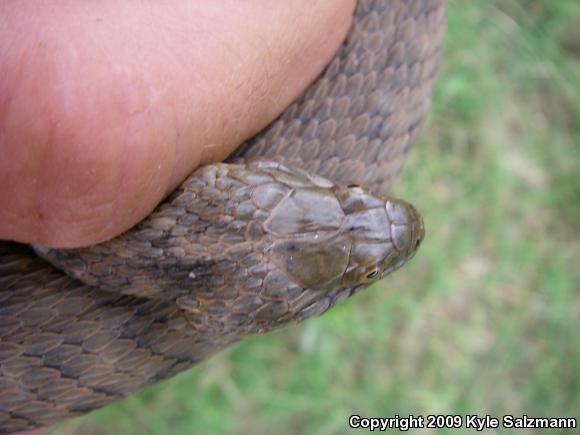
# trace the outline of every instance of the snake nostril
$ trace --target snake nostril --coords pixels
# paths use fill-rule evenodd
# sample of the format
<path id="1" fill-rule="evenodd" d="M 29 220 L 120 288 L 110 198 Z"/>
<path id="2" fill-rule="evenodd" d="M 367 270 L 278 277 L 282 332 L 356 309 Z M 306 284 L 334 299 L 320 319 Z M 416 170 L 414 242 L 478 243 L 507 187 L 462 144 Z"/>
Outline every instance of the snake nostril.
<path id="1" fill-rule="evenodd" d="M 415 244 L 414 249 L 417 250 L 420 246 L 422 242 L 422 238 L 417 238 Z"/>

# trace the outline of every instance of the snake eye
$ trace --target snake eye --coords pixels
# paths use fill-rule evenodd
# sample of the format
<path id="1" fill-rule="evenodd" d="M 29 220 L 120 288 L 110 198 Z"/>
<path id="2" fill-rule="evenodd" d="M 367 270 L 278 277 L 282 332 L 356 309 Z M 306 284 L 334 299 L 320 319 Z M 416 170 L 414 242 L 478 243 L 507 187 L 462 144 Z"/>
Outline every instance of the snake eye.
<path id="1" fill-rule="evenodd" d="M 371 271 L 365 276 L 366 280 L 370 280 L 369 281 L 374 279 L 379 275 L 379 271 L 378 268 L 376 268 Z"/>
<path id="2" fill-rule="evenodd" d="M 353 191 L 362 192 L 368 191 L 369 188 L 368 187 L 366 184 L 353 182 L 354 183 L 347 184 L 346 187 L 351 190 Z"/>

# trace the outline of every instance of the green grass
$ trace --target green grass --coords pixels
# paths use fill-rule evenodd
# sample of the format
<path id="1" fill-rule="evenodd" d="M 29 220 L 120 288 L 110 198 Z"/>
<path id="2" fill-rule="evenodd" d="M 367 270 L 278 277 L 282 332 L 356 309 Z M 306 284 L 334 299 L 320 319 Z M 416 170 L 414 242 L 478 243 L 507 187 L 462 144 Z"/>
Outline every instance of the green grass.
<path id="1" fill-rule="evenodd" d="M 348 415 L 387 416 L 398 414 L 476 414 L 580 417 L 580 30 L 580 3 L 576 0 L 498 0 L 476 2 L 465 0 L 451 3 L 446 48 L 429 120 L 395 191 L 414 202 L 424 213 L 429 236 L 414 261 L 391 278 L 362 293 L 323 316 L 292 329 L 249 340 L 194 369 L 113 406 L 58 426 L 53 433 L 72 434 L 294 433 L 329 434 L 345 432 Z"/>

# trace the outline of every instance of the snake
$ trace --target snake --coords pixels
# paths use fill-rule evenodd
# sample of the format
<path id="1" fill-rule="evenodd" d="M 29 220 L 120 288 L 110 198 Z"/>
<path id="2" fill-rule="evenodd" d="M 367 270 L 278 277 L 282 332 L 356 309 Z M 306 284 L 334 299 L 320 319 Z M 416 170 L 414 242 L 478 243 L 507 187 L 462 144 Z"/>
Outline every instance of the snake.
<path id="1" fill-rule="evenodd" d="M 422 218 L 413 205 L 387 194 L 414 142 L 429 105 L 442 48 L 445 20 L 446 0 L 359 0 L 347 38 L 321 75 L 268 127 L 241 145 L 225 162 L 200 167 L 143 221 L 117 238 L 94 246 L 72 249 L 57 249 L 0 241 L 0 432 L 7 433 L 41 427 L 97 409 L 187 369 L 251 335 L 266 333 L 320 314 L 405 264 L 415 253 L 425 233 Z"/>

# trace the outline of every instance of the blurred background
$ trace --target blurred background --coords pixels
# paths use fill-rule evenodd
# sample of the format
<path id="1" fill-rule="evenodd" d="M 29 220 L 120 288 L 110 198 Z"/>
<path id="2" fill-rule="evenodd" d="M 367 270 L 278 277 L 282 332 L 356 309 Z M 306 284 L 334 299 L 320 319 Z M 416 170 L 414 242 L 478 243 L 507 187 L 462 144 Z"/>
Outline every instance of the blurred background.
<path id="1" fill-rule="evenodd" d="M 182 434 L 186 433 L 321 434 L 345 433 L 350 414 L 387 417 L 412 414 L 476 414 L 580 417 L 580 2 L 576 0 L 458 0 L 450 2 L 445 50 L 428 122 L 394 192 L 416 204 L 425 217 L 428 236 L 414 260 L 393 276 L 348 300 L 322 317 L 284 331 L 252 339 L 171 380 L 105 409 L 60 425 L 51 434 Z"/>

